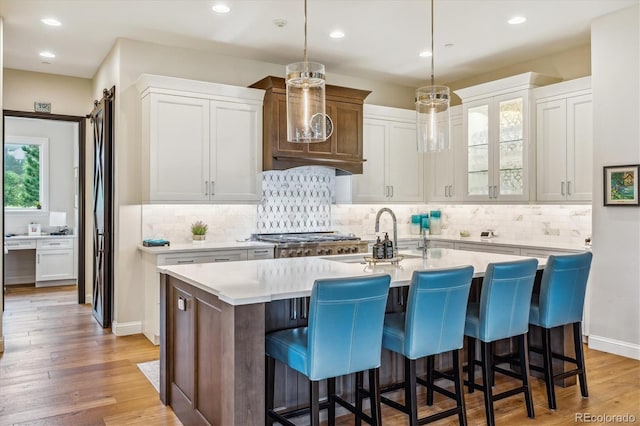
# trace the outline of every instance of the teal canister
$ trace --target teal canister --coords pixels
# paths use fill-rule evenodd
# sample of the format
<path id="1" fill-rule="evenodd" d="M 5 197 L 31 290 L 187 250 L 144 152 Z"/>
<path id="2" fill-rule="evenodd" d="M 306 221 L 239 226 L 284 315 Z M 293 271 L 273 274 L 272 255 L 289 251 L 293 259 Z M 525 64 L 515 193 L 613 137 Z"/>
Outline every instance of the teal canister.
<path id="1" fill-rule="evenodd" d="M 411 226 L 410 228 L 411 234 L 415 235 L 419 235 L 421 231 L 421 216 L 419 215 L 412 215 L 411 218 Z"/>
<path id="2" fill-rule="evenodd" d="M 431 236 L 432 235 L 438 235 L 442 233 L 441 211 L 437 210 L 434 210 L 430 212 L 431 219 L 430 217 L 430 225 L 429 227 Z"/>

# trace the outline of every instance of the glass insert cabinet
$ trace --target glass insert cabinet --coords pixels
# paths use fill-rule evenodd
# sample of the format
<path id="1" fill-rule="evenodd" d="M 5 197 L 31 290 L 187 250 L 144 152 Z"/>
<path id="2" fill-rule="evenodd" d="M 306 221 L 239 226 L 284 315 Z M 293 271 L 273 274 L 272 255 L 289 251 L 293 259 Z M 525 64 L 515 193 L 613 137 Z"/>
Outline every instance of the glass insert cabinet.
<path id="1" fill-rule="evenodd" d="M 529 201 L 530 155 L 532 138 L 530 133 L 531 111 L 531 90 L 539 85 L 549 84 L 548 77 L 533 73 L 524 74 L 456 91 L 463 101 L 463 155 L 465 155 L 466 173 L 463 186 L 463 200 L 483 202 L 504 201 Z"/>

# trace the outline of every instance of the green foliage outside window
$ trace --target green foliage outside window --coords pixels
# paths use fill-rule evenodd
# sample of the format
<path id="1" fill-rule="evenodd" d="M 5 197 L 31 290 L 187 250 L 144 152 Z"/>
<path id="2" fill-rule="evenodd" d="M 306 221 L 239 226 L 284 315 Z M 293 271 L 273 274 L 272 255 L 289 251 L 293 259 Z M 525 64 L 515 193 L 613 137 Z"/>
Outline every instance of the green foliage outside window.
<path id="1" fill-rule="evenodd" d="M 4 173 L 4 204 L 6 208 L 40 208 L 40 146 L 27 144 L 22 145 L 14 144 L 5 144 L 4 153 L 4 160 L 5 164 Z"/>

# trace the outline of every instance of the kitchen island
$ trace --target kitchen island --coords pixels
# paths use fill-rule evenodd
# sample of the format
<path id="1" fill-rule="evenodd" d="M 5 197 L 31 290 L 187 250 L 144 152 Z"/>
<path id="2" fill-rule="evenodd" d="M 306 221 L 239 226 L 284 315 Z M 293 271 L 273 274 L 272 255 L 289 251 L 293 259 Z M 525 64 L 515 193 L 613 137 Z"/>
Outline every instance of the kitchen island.
<path id="1" fill-rule="evenodd" d="M 383 264 L 367 265 L 361 255 L 295 258 L 207 264 L 163 266 L 159 268 L 161 279 L 161 372 L 160 397 L 164 403 L 170 405 L 184 424 L 264 425 L 265 372 L 264 335 L 274 330 L 305 325 L 308 311 L 306 301 L 316 279 L 385 274 L 391 275 L 391 287 L 387 310 L 402 310 L 406 290 L 414 270 L 446 268 L 464 265 L 474 265 L 475 297 L 479 296 L 479 284 L 489 263 L 523 259 L 519 256 L 431 248 L 425 260 L 420 251 L 403 252 L 404 260 L 398 265 Z M 276 397 L 276 406 L 298 409 L 306 395 L 309 386 L 295 373 L 282 370 L 277 371 L 276 386 L 280 393 Z M 402 364 L 383 353 L 381 382 L 393 382 L 402 378 Z M 558 352 L 563 352 L 566 340 L 570 342 L 570 335 L 560 339 Z M 342 388 L 348 391 L 351 378 L 343 379 Z M 544 267 L 546 259 L 539 259 L 539 271 Z"/>

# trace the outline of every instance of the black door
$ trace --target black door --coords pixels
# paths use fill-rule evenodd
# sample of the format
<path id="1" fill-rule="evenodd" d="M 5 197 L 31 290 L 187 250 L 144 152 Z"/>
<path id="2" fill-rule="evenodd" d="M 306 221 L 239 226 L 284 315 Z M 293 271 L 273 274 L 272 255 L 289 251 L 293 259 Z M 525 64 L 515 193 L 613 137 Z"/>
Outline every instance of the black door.
<path id="1" fill-rule="evenodd" d="M 94 149 L 93 166 L 94 171 L 93 190 L 93 285 L 92 309 L 94 317 L 103 328 L 111 328 L 113 299 L 113 132 L 113 103 L 115 92 L 115 86 L 110 90 L 104 90 L 102 100 L 94 102 L 94 108 L 90 115 L 93 131 L 93 145 Z"/>

